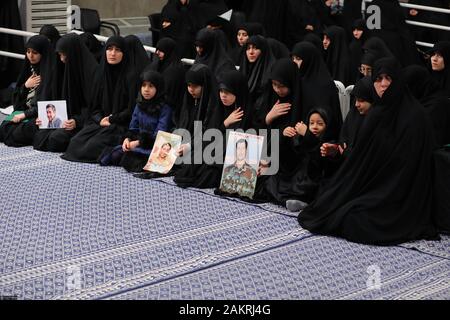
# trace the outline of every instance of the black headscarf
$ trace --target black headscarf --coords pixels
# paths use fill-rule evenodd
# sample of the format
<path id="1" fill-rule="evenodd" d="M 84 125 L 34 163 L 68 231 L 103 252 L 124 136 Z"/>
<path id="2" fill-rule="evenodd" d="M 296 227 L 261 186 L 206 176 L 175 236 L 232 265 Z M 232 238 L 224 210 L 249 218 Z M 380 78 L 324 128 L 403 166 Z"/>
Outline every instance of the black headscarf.
<path id="1" fill-rule="evenodd" d="M 104 53 L 94 82 L 94 93 L 92 106 L 93 120 L 98 123 L 104 117 L 110 116 L 109 121 L 113 124 L 117 124 L 123 126 L 128 126 L 131 116 L 132 111 L 135 105 L 138 89 L 138 78 L 134 68 L 129 65 L 129 56 L 124 38 L 117 36 L 112 36 L 106 41 Z M 106 53 L 109 47 L 113 45 L 121 49 L 123 56 L 122 61 L 116 65 L 111 65 L 107 62 Z"/>
<path id="2" fill-rule="evenodd" d="M 425 67 L 416 65 L 406 67 L 403 71 L 404 78 L 412 93 L 419 101 L 426 111 L 432 121 L 435 133 L 436 141 L 439 146 L 450 143 L 450 101 L 445 94 L 440 88 L 437 82 Z"/>
<path id="3" fill-rule="evenodd" d="M 373 84 L 372 78 L 368 76 L 362 78 L 357 81 L 351 93 L 352 97 L 352 105 L 342 127 L 339 142 L 347 145 L 345 152 L 348 155 L 351 151 L 356 143 L 358 139 L 358 135 L 366 115 L 361 115 L 355 106 L 356 99 L 361 99 L 367 102 L 373 103 L 375 94 Z"/>
<path id="4" fill-rule="evenodd" d="M 127 35 L 124 39 L 127 47 L 127 51 L 129 56 L 129 65 L 135 68 L 136 75 L 142 73 L 146 66 L 150 64 L 150 59 L 146 51 L 143 47 L 141 40 L 137 36 L 133 35 Z"/>
<path id="5" fill-rule="evenodd" d="M 411 64 L 419 64 L 421 63 L 413 36 L 405 21 L 405 17 L 402 9 L 398 1 L 384 0 L 373 0 L 371 5 L 377 6 L 380 10 L 381 20 L 381 28 L 372 30 L 373 35 L 381 38 L 389 47 L 396 58 L 401 62 L 403 66 L 407 66 Z"/>
<path id="6" fill-rule="evenodd" d="M 276 39 L 271 38 L 267 38 L 268 43 L 275 58 L 276 59 L 287 58 L 290 56 L 290 52 L 286 45 Z"/>
<path id="7" fill-rule="evenodd" d="M 232 125 L 229 129 L 240 129 L 247 130 L 251 124 L 250 125 L 251 110 L 248 87 L 246 78 L 243 74 L 236 70 L 224 72 L 219 81 L 219 90 L 223 89 L 231 93 L 236 96 L 236 100 L 234 106 L 225 107 L 219 98 L 219 108 L 216 113 L 216 120 L 214 120 L 216 126 L 220 126 L 224 120 L 228 118 L 235 109 L 240 108 L 244 113 L 243 117 L 241 121 Z"/>
<path id="8" fill-rule="evenodd" d="M 326 138 L 332 140 L 338 138 L 342 122 L 338 92 L 334 82 L 323 60 L 320 52 L 313 44 L 306 42 L 300 42 L 292 49 L 292 54 L 301 58 L 303 61 L 300 68 L 301 84 L 301 118 L 306 122 L 306 117 L 310 110 L 317 107 L 322 107 L 326 108 L 330 118 L 330 123 L 326 132 Z"/>
<path id="9" fill-rule="evenodd" d="M 260 35 L 256 35 L 249 38 L 249 39 L 244 47 L 246 51 L 250 44 L 255 46 L 261 50 L 261 54 L 256 62 L 250 63 L 246 55 L 243 56 L 240 65 L 240 71 L 247 76 L 248 82 L 248 86 L 250 91 L 252 102 L 257 98 L 261 91 L 267 84 L 269 80 L 269 73 L 273 64 L 275 61 L 273 54 L 269 46 L 267 39 Z"/>
<path id="10" fill-rule="evenodd" d="M 54 49 L 55 47 L 57 42 L 61 37 L 61 36 L 58 30 L 52 25 L 45 25 L 41 27 L 39 34 L 42 35 L 46 36 L 50 41 Z"/>
<path id="11" fill-rule="evenodd" d="M 354 83 L 360 78 L 358 69 L 360 66 L 363 53 L 363 49 L 362 48 L 363 44 L 368 37 L 369 30 L 367 28 L 365 19 L 358 19 L 353 22 L 352 27 L 352 31 L 357 30 L 363 31 L 360 39 L 356 39 L 352 33 L 351 38 L 352 40 L 349 46 L 350 61 L 350 82 Z"/>
<path id="12" fill-rule="evenodd" d="M 239 25 L 236 29 L 235 35 L 237 36 L 237 33 L 241 30 L 242 30 L 246 31 L 249 38 L 255 35 L 260 35 L 264 36 L 265 33 L 264 28 L 261 23 L 255 23 L 247 22 Z M 241 47 L 237 42 L 237 40 L 234 40 L 236 44 L 236 47 L 231 50 L 229 54 L 233 61 L 236 65 L 239 65 L 240 61 L 245 57 L 245 44 Z"/>
<path id="13" fill-rule="evenodd" d="M 341 82 L 345 85 L 349 85 L 350 73 L 350 65 L 348 45 L 346 37 L 346 32 L 342 27 L 336 26 L 332 26 L 327 28 L 324 32 L 330 39 L 330 44 L 328 48 L 325 52 L 327 66 L 334 80 L 337 80 Z"/>
<path id="14" fill-rule="evenodd" d="M 202 64 L 207 65 L 216 77 L 220 77 L 223 72 L 231 70 L 235 70 L 235 66 L 232 60 L 228 55 L 223 46 L 216 32 L 210 29 L 204 28 L 198 32 L 195 44 L 203 48 L 203 51 L 201 55 L 197 55 L 195 62 L 197 64 Z"/>
<path id="15" fill-rule="evenodd" d="M 143 72 L 140 76 L 139 89 L 145 81 L 150 82 L 156 89 L 156 95 L 150 100 L 146 100 L 142 95 L 141 90 L 138 91 L 137 105 L 142 111 L 151 115 L 159 115 L 161 109 L 165 101 L 165 85 L 163 76 L 158 72 L 149 70 Z"/>
<path id="16" fill-rule="evenodd" d="M 156 49 L 164 53 L 164 57 L 162 61 L 155 55 L 154 60 L 146 70 L 158 71 L 164 77 L 166 96 L 166 101 L 173 110 L 173 117 L 172 121 L 174 126 L 178 122 L 185 89 L 185 69 L 177 53 L 176 46 L 176 42 L 170 38 L 161 38 L 156 45 Z"/>
<path id="17" fill-rule="evenodd" d="M 401 67 L 394 58 L 386 58 L 376 61 L 372 80 L 384 73 L 392 77 L 392 83 L 381 98 L 377 96 L 373 107 L 366 117 L 353 150 L 336 174 L 321 192 L 317 199 L 301 212 L 298 218 L 301 226 L 315 233 L 342 237 L 355 242 L 377 245 L 392 245 L 416 239 L 436 239 L 437 235 L 431 222 L 432 200 L 432 129 L 423 109 L 410 94 L 401 78 Z"/>
<path id="18" fill-rule="evenodd" d="M 90 32 L 84 32 L 84 33 L 80 35 L 80 37 L 86 46 L 93 55 L 97 61 L 98 62 L 100 62 L 102 57 L 104 48 L 103 47 L 102 43 Z"/>
<path id="19" fill-rule="evenodd" d="M 98 65 L 96 60 L 89 50 L 84 44 L 80 36 L 73 33 L 65 34 L 57 43 L 56 48 L 57 52 L 66 54 L 66 62 L 64 65 L 64 74 L 62 82 L 62 98 L 67 101 L 68 112 L 68 116 L 77 120 L 77 126 L 81 126 L 82 119 L 79 117 L 83 110 L 88 110 L 92 99 L 93 90 L 92 89 L 92 81 L 95 77 Z"/>
<path id="20" fill-rule="evenodd" d="M 187 72 L 185 77 L 186 79 L 186 85 L 190 83 L 202 86 L 202 95 L 197 101 L 191 96 L 187 90 L 186 90 L 182 107 L 181 108 L 177 128 L 186 129 L 193 133 L 194 125 L 194 121 L 201 121 L 203 124 L 203 129 L 209 128 L 210 118 L 213 110 L 217 109 L 218 103 L 218 86 L 216 80 L 211 71 L 206 65 L 200 64 L 194 64 Z"/>
<path id="21" fill-rule="evenodd" d="M 202 24 L 201 11 L 198 0 L 190 0 L 184 5 L 181 4 L 179 0 L 170 0 L 163 8 L 161 14 L 161 18 L 163 22 L 166 21 L 171 23 L 170 27 L 162 28 L 162 26 L 158 26 L 161 30 L 160 38 L 170 37 L 177 41 L 177 49 L 180 56 L 184 58 L 195 58 L 195 50 L 194 43 L 196 34 L 203 26 Z"/>
<path id="22" fill-rule="evenodd" d="M 303 40 L 303 41 L 312 43 L 312 44 L 316 46 L 319 51 L 322 52 L 323 50 L 323 41 L 316 33 L 310 32 L 306 34 Z"/>
<path id="23" fill-rule="evenodd" d="M 363 52 L 367 52 L 371 53 L 375 56 L 377 60 L 383 58 L 390 57 L 394 57 L 393 53 L 390 51 L 386 44 L 381 38 L 376 37 L 372 37 L 366 41 L 365 42 L 362 47 L 363 51 Z"/>
<path id="24" fill-rule="evenodd" d="M 42 35 L 37 35 L 30 38 L 27 42 L 25 46 L 26 49 L 30 48 L 41 54 L 41 59 L 39 63 L 33 66 L 27 58 L 26 58 L 24 62 L 23 68 L 17 80 L 16 88 L 21 88 L 32 74 L 35 73 L 41 76 L 41 82 L 36 90 L 36 94 L 33 100 L 33 105 L 37 105 L 37 101 L 53 100 L 58 98 L 60 94 L 58 87 L 56 54 L 55 53 L 48 38 Z M 24 106 L 18 106 L 19 101 L 14 96 L 13 101 L 14 106 L 19 108 Z"/>
<path id="25" fill-rule="evenodd" d="M 438 82 L 440 87 L 447 95 L 450 99 L 450 41 L 442 41 L 437 43 L 436 43 L 431 51 L 431 56 L 435 53 L 439 53 L 444 59 L 445 67 L 442 71 L 432 71 L 432 75 L 434 79 Z"/>

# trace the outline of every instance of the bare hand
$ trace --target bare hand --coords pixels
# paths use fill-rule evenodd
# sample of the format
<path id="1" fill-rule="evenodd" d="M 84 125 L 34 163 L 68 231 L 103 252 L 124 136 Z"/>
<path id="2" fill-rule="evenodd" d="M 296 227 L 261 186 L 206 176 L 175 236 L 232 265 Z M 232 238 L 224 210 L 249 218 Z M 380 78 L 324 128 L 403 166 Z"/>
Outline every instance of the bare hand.
<path id="1" fill-rule="evenodd" d="M 268 169 L 270 164 L 269 162 L 265 160 L 261 160 L 259 165 L 257 173 L 257 177 L 259 177 L 265 174 L 265 171 L 266 173 Z"/>
<path id="2" fill-rule="evenodd" d="M 323 157 L 332 157 L 336 156 L 339 151 L 339 145 L 337 144 L 324 143 L 320 149 L 322 158 Z"/>
<path id="3" fill-rule="evenodd" d="M 162 28 L 164 29 L 170 26 L 171 24 L 171 22 L 165 21 L 162 23 Z"/>
<path id="4" fill-rule="evenodd" d="M 266 124 L 269 125 L 276 119 L 283 115 L 287 114 L 290 110 L 292 105 L 289 103 L 282 103 L 278 100 L 273 107 L 266 117 Z"/>
<path id="5" fill-rule="evenodd" d="M 307 30 L 314 31 L 314 27 L 311 25 L 306 25 L 305 29 Z"/>
<path id="6" fill-rule="evenodd" d="M 308 129 L 308 127 L 302 122 L 298 123 L 297 122 L 297 126 L 296 124 L 295 129 L 298 135 L 305 136 Z"/>
<path id="7" fill-rule="evenodd" d="M 125 153 L 126 152 L 130 151 L 130 141 L 131 143 L 130 139 L 126 138 L 123 143 L 122 145 L 122 149 Z"/>
<path id="8" fill-rule="evenodd" d="M 25 118 L 25 114 L 22 113 L 22 114 L 15 115 L 12 120 L 13 123 L 19 123 L 23 121 L 26 117 Z"/>
<path id="9" fill-rule="evenodd" d="M 283 136 L 290 138 L 295 138 L 293 137 L 297 136 L 297 130 L 296 132 L 295 128 L 291 127 L 286 127 L 288 128 L 285 128 L 283 132 Z"/>
<path id="10" fill-rule="evenodd" d="M 35 122 L 36 126 L 40 127 L 42 124 L 42 120 L 41 120 L 38 118 L 37 117 Z"/>
<path id="11" fill-rule="evenodd" d="M 34 88 L 40 85 L 41 77 L 35 74 L 32 74 L 29 79 L 25 82 L 25 86 L 27 89 Z"/>
<path id="12" fill-rule="evenodd" d="M 103 118 L 100 122 L 100 126 L 105 127 L 107 127 L 111 125 L 110 120 L 109 122 L 109 117 L 107 117 Z"/>
<path id="13" fill-rule="evenodd" d="M 76 121 L 72 119 L 69 120 L 65 121 L 64 122 L 62 128 L 68 131 L 71 131 L 75 129 L 76 127 Z"/>
<path id="14" fill-rule="evenodd" d="M 129 151 L 132 151 L 139 147 L 140 143 L 140 142 L 136 140 L 137 141 L 133 141 L 129 143 Z"/>
<path id="15" fill-rule="evenodd" d="M 239 109 L 234 110 L 224 122 L 225 129 L 226 128 L 227 128 L 234 124 L 239 122 L 241 121 L 244 114 L 244 112 L 240 109 L 242 108 L 237 108 Z"/>

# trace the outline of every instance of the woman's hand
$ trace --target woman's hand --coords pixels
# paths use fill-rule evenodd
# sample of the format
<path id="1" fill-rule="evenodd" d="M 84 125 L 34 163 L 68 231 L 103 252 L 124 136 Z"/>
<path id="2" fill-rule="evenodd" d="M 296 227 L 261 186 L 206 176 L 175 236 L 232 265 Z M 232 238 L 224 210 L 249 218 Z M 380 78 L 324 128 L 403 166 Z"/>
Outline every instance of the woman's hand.
<path id="1" fill-rule="evenodd" d="M 282 103 L 278 100 L 267 115 L 266 118 L 266 124 L 269 125 L 275 120 L 281 116 L 285 115 L 286 114 L 290 111 L 292 105 L 289 103 Z"/>
<path id="2" fill-rule="evenodd" d="M 42 120 L 41 120 L 38 118 L 36 118 L 35 125 L 39 127 L 42 125 Z"/>
<path id="3" fill-rule="evenodd" d="M 338 154 L 339 150 L 339 145 L 337 144 L 324 143 L 320 149 L 322 158 L 323 157 L 334 157 Z"/>
<path id="4" fill-rule="evenodd" d="M 109 117 L 107 117 L 103 118 L 100 122 L 100 126 L 103 127 L 109 127 L 111 124 L 109 120 Z"/>
<path id="5" fill-rule="evenodd" d="M 26 118 L 24 113 L 16 115 L 15 115 L 11 121 L 14 123 L 19 123 L 21 122 Z"/>
<path id="6" fill-rule="evenodd" d="M 238 108 L 232 112 L 226 120 L 225 118 L 224 124 L 225 128 L 229 128 L 232 125 L 241 121 L 244 114 L 244 112 L 240 109 L 242 108 Z"/>
<path id="7" fill-rule="evenodd" d="M 64 122 L 62 128 L 68 131 L 71 131 L 75 129 L 76 127 L 76 121 L 72 119 L 69 120 L 65 121 Z"/>
<path id="8" fill-rule="evenodd" d="M 25 87 L 28 89 L 38 87 L 41 81 L 41 77 L 33 73 L 33 76 L 32 74 L 25 83 Z"/>

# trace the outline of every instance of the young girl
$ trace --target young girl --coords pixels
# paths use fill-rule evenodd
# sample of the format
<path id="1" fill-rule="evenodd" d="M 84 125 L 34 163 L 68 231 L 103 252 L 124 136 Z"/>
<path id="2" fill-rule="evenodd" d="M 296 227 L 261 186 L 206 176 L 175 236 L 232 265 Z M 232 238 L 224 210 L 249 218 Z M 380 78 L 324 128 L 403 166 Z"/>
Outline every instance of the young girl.
<path id="1" fill-rule="evenodd" d="M 170 128 L 172 109 L 165 103 L 164 82 L 162 75 L 154 71 L 147 71 L 142 73 L 140 79 L 141 87 L 136 106 L 134 110 L 129 128 L 121 145 L 117 146 L 112 150 L 106 149 L 100 160 L 100 164 L 104 166 L 108 165 L 123 166 L 127 171 L 134 172 L 138 172 L 142 171 L 149 157 L 158 132 L 163 131 L 167 132 Z"/>
<path id="2" fill-rule="evenodd" d="M 295 160 L 295 166 L 288 170 L 280 170 L 276 175 L 269 177 L 264 184 L 264 192 L 268 201 L 285 206 L 292 211 L 298 211 L 304 207 L 315 198 L 322 179 L 330 175 L 332 171 L 329 160 L 321 157 L 320 148 L 324 138 L 328 123 L 328 115 L 324 108 L 314 108 L 309 114 L 307 118 L 306 124 L 301 121 L 296 124 L 295 127 L 290 126 L 285 128 L 283 132 L 283 139 L 288 140 L 291 145 L 292 154 L 289 156 Z"/>

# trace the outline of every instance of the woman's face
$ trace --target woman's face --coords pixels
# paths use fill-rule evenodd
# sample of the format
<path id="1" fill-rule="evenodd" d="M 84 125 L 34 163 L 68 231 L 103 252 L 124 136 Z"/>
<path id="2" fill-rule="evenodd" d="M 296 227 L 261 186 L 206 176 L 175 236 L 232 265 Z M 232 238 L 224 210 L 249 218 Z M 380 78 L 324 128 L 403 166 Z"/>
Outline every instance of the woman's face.
<path id="1" fill-rule="evenodd" d="M 319 136 L 324 132 L 326 128 L 326 124 L 324 120 L 319 113 L 315 113 L 311 115 L 309 121 L 309 129 L 315 136 Z"/>
<path id="2" fill-rule="evenodd" d="M 61 52 L 59 52 L 60 61 L 65 64 L 67 61 L 67 55 L 65 53 Z"/>
<path id="3" fill-rule="evenodd" d="M 159 50 L 158 50 L 155 52 L 161 62 L 164 58 L 165 56 L 165 53 L 163 51 Z"/>
<path id="4" fill-rule="evenodd" d="M 353 35 L 355 39 L 359 40 L 361 37 L 363 33 L 363 30 L 355 29 L 353 31 Z"/>
<path id="5" fill-rule="evenodd" d="M 360 68 L 359 69 L 360 72 L 365 76 L 371 76 L 372 74 L 372 67 L 368 65 L 364 64 L 361 64 Z"/>
<path id="6" fill-rule="evenodd" d="M 431 58 L 431 62 L 433 71 L 441 71 L 445 69 L 445 63 L 444 59 L 442 55 L 438 53 L 435 53 Z"/>
<path id="7" fill-rule="evenodd" d="M 241 47 L 247 42 L 249 37 L 247 31 L 243 30 L 239 30 L 237 34 L 237 40 L 239 44 Z"/>
<path id="8" fill-rule="evenodd" d="M 290 90 L 287 86 L 276 80 L 272 80 L 272 86 L 275 93 L 281 98 L 287 97 L 289 95 L 290 91 Z"/>
<path id="9" fill-rule="evenodd" d="M 323 38 L 323 46 L 326 51 L 328 48 L 331 43 L 331 42 L 330 38 L 326 35 L 324 35 Z"/>
<path id="10" fill-rule="evenodd" d="M 230 92 L 224 89 L 221 89 L 219 92 L 220 98 L 224 106 L 229 107 L 233 105 L 236 101 L 236 96 Z"/>
<path id="11" fill-rule="evenodd" d="M 152 83 L 148 81 L 144 81 L 141 87 L 141 93 L 142 95 L 145 100 L 151 100 L 156 94 L 157 90 L 155 86 Z"/>
<path id="12" fill-rule="evenodd" d="M 381 99 L 382 97 L 387 89 L 388 89 L 392 82 L 392 79 L 389 75 L 385 74 L 381 74 L 381 75 L 377 77 L 374 83 L 374 86 L 377 94 Z"/>
<path id="13" fill-rule="evenodd" d="M 301 65 L 303 61 L 300 57 L 293 55 L 292 58 L 293 62 L 295 62 L 300 70 L 301 66 Z"/>
<path id="14" fill-rule="evenodd" d="M 201 56 L 203 54 L 204 50 L 204 48 L 200 46 L 196 46 L 196 51 L 199 56 Z"/>
<path id="15" fill-rule="evenodd" d="M 249 45 L 248 46 L 246 52 L 247 58 L 250 63 L 253 63 L 257 61 L 261 54 L 261 50 L 256 47 L 255 45 L 251 44 Z"/>
<path id="16" fill-rule="evenodd" d="M 371 107 L 372 106 L 370 102 L 365 101 L 364 99 L 358 98 L 357 98 L 355 102 L 355 106 L 360 114 L 363 115 L 367 115 Z"/>
<path id="17" fill-rule="evenodd" d="M 195 84 L 191 83 L 189 83 L 188 86 L 188 91 L 191 96 L 195 99 L 200 99 L 201 97 L 203 87 L 200 85 Z"/>
<path id="18" fill-rule="evenodd" d="M 35 65 L 39 63 L 41 61 L 42 55 L 35 50 L 30 48 L 27 48 L 26 54 L 27 58 L 30 62 L 30 64 Z"/>
<path id="19" fill-rule="evenodd" d="M 113 45 L 111 46 L 109 46 L 106 51 L 106 56 L 108 64 L 115 65 L 120 64 L 122 61 L 123 57 L 123 53 L 121 49 Z"/>

